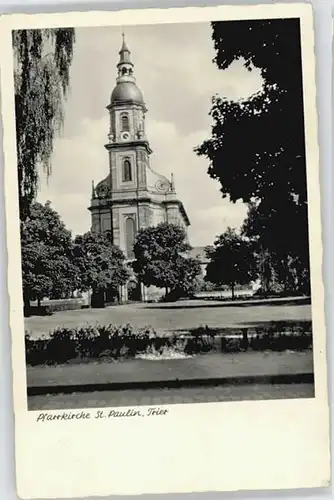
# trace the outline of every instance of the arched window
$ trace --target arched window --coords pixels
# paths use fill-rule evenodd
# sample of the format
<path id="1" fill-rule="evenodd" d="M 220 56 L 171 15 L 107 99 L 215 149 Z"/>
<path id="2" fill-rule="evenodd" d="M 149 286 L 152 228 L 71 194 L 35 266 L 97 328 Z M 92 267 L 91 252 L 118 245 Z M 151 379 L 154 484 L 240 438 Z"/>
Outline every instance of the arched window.
<path id="1" fill-rule="evenodd" d="M 127 114 L 123 114 L 121 117 L 121 131 L 124 132 L 128 132 L 129 130 L 129 118 Z"/>
<path id="2" fill-rule="evenodd" d="M 126 249 L 127 257 L 131 259 L 132 258 L 134 258 L 134 253 L 133 248 L 135 240 L 135 222 L 133 218 L 129 217 L 128 217 L 125 222 L 125 227 L 126 245 Z"/>
<path id="3" fill-rule="evenodd" d="M 123 162 L 122 175 L 122 181 L 124 182 L 128 182 L 132 181 L 132 176 L 131 163 L 129 159 L 125 159 Z"/>

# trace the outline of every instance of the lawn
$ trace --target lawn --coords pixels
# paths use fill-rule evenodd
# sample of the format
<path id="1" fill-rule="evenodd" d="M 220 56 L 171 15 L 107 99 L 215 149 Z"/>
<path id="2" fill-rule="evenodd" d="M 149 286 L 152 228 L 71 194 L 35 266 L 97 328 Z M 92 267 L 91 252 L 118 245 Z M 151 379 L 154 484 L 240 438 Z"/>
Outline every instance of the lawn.
<path id="1" fill-rule="evenodd" d="M 37 338 L 55 328 L 61 326 L 69 328 L 89 324 L 123 324 L 130 323 L 136 327 L 151 326 L 158 331 L 188 331 L 201 325 L 207 325 L 212 328 L 242 328 L 263 325 L 276 321 L 298 322 L 311 320 L 311 305 L 296 300 L 267 303 L 243 303 L 227 304 L 222 302 L 198 300 L 196 301 L 180 302 L 173 304 L 146 304 L 142 303 L 112 306 L 104 309 L 89 309 L 60 312 L 56 313 L 51 316 L 25 318 L 25 329 L 30 332 L 33 338 Z"/>

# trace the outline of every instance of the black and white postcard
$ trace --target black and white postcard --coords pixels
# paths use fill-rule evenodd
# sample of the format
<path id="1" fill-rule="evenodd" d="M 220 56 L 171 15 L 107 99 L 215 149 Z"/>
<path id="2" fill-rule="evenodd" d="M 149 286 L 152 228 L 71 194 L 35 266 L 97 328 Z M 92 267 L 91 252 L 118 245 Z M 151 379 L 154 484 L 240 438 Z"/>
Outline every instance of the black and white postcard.
<path id="1" fill-rule="evenodd" d="M 330 479 L 329 431 L 320 200 L 313 20 L 311 6 L 306 4 L 262 5 L 139 10 L 2 16 L 1 21 L 1 98 L 5 171 L 5 198 L 15 414 L 17 487 L 20 498 L 56 498 L 126 494 L 307 488 L 327 486 Z"/>

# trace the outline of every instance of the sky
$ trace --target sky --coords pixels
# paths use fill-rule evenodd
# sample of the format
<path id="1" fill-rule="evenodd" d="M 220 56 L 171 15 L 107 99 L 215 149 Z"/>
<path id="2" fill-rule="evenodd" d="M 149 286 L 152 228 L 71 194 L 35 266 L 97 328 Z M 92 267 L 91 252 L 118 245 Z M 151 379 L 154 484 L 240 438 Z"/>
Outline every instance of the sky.
<path id="1" fill-rule="evenodd" d="M 92 179 L 97 183 L 108 174 L 108 154 L 104 147 L 109 129 L 109 117 L 106 108 L 115 85 L 122 30 L 124 30 L 134 66 L 134 74 L 148 109 L 146 117 L 146 133 L 152 149 L 151 165 L 154 170 L 168 177 L 173 171 L 177 195 L 184 204 L 191 223 L 189 230 L 190 243 L 194 246 L 205 246 L 213 243 L 214 239 L 228 227 L 240 227 L 248 209 L 241 203 L 234 204 L 221 197 L 219 181 L 210 179 L 207 173 L 208 159 L 195 155 L 194 148 L 210 137 L 212 120 L 209 115 L 212 95 L 217 94 L 234 100 L 248 97 L 259 90 L 262 82 L 259 70 L 247 71 L 239 60 L 225 70 L 219 70 L 213 62 L 214 52 L 210 25 L 206 23 L 172 24 L 120 27 L 77 28 L 73 60 L 70 72 L 70 91 L 64 107 L 65 113 L 64 127 L 59 137 L 55 140 L 52 158 L 52 174 L 47 182 L 42 174 L 38 200 L 42 202 L 50 200 L 54 209 L 59 212 L 66 225 L 76 235 L 90 230 L 90 213 L 87 208 L 90 203 Z"/>

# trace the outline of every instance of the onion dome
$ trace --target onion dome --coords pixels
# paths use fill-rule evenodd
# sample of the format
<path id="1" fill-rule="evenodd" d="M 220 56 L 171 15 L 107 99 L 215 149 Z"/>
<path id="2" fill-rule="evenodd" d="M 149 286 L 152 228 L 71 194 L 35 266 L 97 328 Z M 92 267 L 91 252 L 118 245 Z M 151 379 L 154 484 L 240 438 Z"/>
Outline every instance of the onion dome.
<path id="1" fill-rule="evenodd" d="M 119 53 L 120 57 L 119 62 L 117 65 L 118 72 L 118 76 L 116 80 L 116 85 L 112 92 L 110 102 L 111 105 L 117 104 L 130 103 L 144 104 L 143 96 L 139 88 L 137 87 L 135 78 L 133 74 L 133 64 L 130 57 L 131 53 L 126 43 L 124 32 L 122 35 L 123 40 L 121 49 Z"/>
<path id="2" fill-rule="evenodd" d="M 121 82 L 116 85 L 111 95 L 111 99 L 110 104 L 122 103 L 137 103 L 144 104 L 143 96 L 140 90 L 135 83 L 131 82 Z"/>

